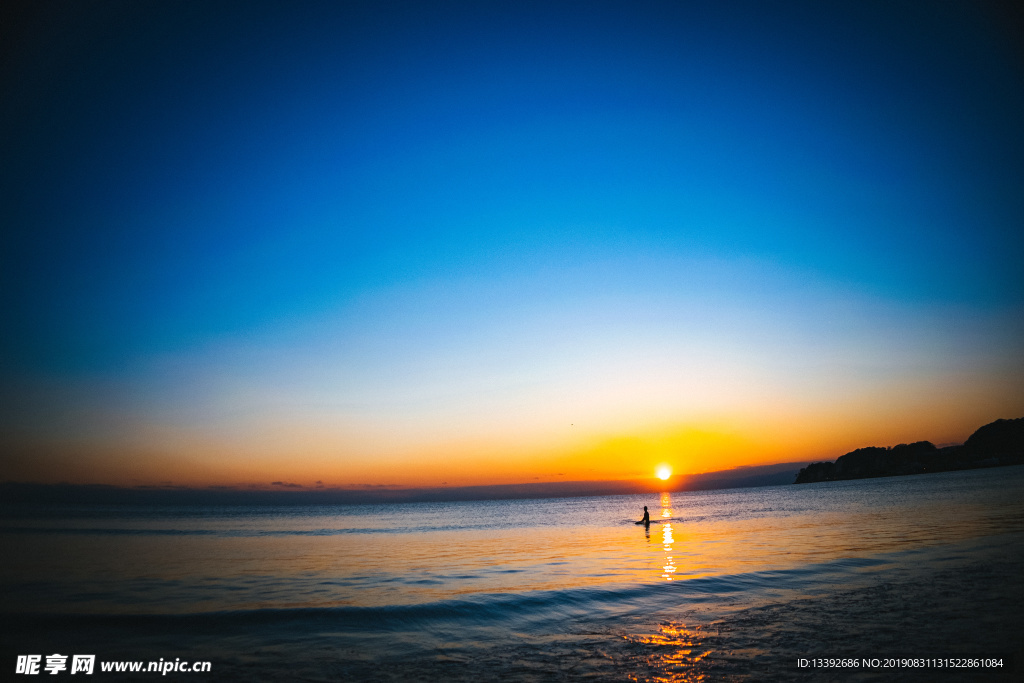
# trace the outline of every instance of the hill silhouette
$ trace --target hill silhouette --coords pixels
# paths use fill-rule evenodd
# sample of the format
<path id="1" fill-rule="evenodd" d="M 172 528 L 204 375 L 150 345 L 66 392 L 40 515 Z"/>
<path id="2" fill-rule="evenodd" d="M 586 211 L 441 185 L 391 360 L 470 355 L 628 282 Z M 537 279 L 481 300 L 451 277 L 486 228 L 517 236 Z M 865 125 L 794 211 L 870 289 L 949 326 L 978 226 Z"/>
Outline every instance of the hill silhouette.
<path id="1" fill-rule="evenodd" d="M 939 448 L 927 441 L 888 447 L 869 447 L 857 449 L 840 457 L 834 462 L 815 462 L 799 470 L 794 484 L 926 473 L 1020 464 L 1024 463 L 1024 418 L 997 420 L 980 428 L 971 435 L 964 444 Z"/>

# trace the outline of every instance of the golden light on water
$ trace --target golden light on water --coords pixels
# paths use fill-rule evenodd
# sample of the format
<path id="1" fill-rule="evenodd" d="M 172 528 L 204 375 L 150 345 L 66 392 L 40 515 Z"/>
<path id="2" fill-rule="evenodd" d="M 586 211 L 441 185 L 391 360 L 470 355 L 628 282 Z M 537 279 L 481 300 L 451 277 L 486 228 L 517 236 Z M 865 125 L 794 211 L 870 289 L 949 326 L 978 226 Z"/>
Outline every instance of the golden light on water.
<path id="1" fill-rule="evenodd" d="M 661 495 L 662 517 L 664 521 L 662 528 L 662 542 L 665 555 L 664 564 L 662 568 L 664 572 L 661 576 L 668 581 L 672 581 L 677 568 L 674 561 L 673 546 L 674 540 L 672 524 L 667 520 L 671 520 L 671 496 L 667 492 Z"/>
<path id="2" fill-rule="evenodd" d="M 700 624 L 692 629 L 683 624 L 669 623 L 661 625 L 659 634 L 627 636 L 627 641 L 648 646 L 645 663 L 649 672 L 658 672 L 654 676 L 641 678 L 630 675 L 629 680 L 649 680 L 667 683 L 697 683 L 709 680 L 709 662 L 708 657 L 712 652 L 711 645 L 708 641 L 708 635 Z"/>
<path id="3" fill-rule="evenodd" d="M 662 465 L 657 468 L 656 473 L 657 477 L 662 480 L 666 480 L 670 478 L 672 474 L 672 469 L 666 465 Z"/>

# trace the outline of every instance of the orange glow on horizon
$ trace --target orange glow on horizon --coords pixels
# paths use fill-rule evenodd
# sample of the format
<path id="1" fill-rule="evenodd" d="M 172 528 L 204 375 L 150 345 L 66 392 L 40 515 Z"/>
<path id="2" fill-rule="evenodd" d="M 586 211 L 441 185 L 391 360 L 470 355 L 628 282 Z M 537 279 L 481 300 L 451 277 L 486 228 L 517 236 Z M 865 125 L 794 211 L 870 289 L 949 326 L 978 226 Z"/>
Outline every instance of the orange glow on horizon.
<path id="1" fill-rule="evenodd" d="M 571 439 L 551 433 L 492 434 L 486 437 L 455 439 L 442 431 L 428 443 L 398 442 L 367 432 L 354 440 L 347 430 L 297 426 L 231 437 L 200 434 L 164 427 L 142 427 L 121 438 L 26 440 L 10 443 L 4 480 L 16 482 L 164 486 L 203 486 L 335 488 L 395 487 L 422 488 L 580 481 L 668 481 L 694 474 L 775 463 L 832 460 L 850 450 L 869 445 L 888 446 L 925 439 L 937 444 L 962 441 L 980 426 L 1011 412 L 969 416 L 935 426 L 925 414 L 900 420 L 866 418 L 851 411 L 847 418 L 822 415 L 771 415 L 646 428 L 609 434 L 574 433 Z"/>

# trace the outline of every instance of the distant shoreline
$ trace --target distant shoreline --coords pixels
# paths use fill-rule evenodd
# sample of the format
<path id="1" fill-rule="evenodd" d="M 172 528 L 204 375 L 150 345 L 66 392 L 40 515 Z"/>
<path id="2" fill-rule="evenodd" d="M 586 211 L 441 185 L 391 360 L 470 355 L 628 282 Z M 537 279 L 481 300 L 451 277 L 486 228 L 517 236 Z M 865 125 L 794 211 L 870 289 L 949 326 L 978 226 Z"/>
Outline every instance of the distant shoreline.
<path id="1" fill-rule="evenodd" d="M 926 441 L 887 447 L 873 447 L 861 448 L 841 456 L 834 462 L 815 462 L 801 469 L 794 483 L 800 484 L 941 472 L 1024 464 L 1024 418 L 997 420 L 980 428 L 972 434 L 964 444 L 939 448 Z"/>
<path id="2" fill-rule="evenodd" d="M 386 486 L 308 488 L 293 484 L 226 487 L 148 486 L 131 487 L 93 484 L 49 484 L 18 482 L 0 482 L 0 512 L 12 505 L 60 506 L 65 505 L 217 506 L 382 505 L 390 504 L 585 497 L 613 495 L 655 495 L 665 492 L 680 492 L 797 484 L 926 473 L 1024 464 L 1024 418 L 996 421 L 977 430 L 964 444 L 939 448 L 926 441 L 889 447 L 865 447 L 843 455 L 834 462 L 792 462 L 743 467 L 692 475 L 683 475 L 664 483 L 647 480 L 539 482 L 455 487 L 406 488 Z"/>

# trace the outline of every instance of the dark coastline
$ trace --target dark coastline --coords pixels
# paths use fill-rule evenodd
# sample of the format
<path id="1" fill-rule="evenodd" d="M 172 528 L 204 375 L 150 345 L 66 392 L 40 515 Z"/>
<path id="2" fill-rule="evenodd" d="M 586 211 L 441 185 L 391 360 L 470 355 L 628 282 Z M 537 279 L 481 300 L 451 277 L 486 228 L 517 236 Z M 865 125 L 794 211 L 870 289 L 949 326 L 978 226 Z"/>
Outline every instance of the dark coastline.
<path id="1" fill-rule="evenodd" d="M 810 483 L 939 472 L 1024 464 L 1024 418 L 998 420 L 978 429 L 964 444 L 939 448 L 926 441 L 887 447 L 859 448 L 831 462 L 791 462 L 745 467 L 678 477 L 666 484 L 649 481 L 591 481 L 531 482 L 515 484 L 414 488 L 380 485 L 353 488 L 322 487 L 312 488 L 281 482 L 243 487 L 125 486 L 86 484 L 47 484 L 20 482 L 0 482 L 0 505 L 40 505 L 44 506 L 87 505 L 198 506 L 265 506 L 427 503 L 513 499 L 541 499 L 695 491 Z"/>
<path id="2" fill-rule="evenodd" d="M 1024 464 L 1024 418 L 997 420 L 980 428 L 971 435 L 964 444 L 938 448 L 930 442 L 925 441 L 888 447 L 871 447 L 861 448 L 841 456 L 834 462 L 815 462 L 800 470 L 794 483 L 799 484 L 867 478 L 919 474 Z"/>

